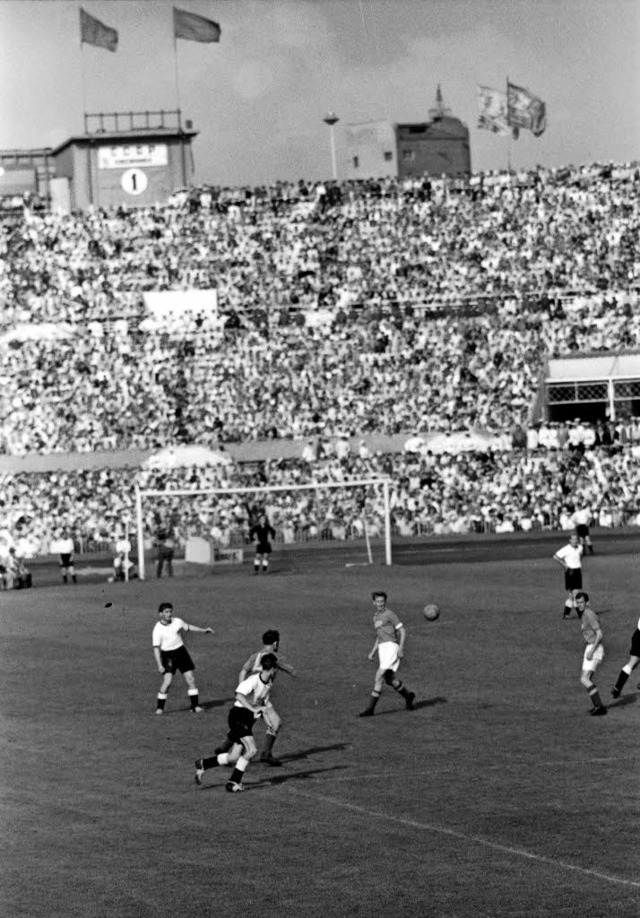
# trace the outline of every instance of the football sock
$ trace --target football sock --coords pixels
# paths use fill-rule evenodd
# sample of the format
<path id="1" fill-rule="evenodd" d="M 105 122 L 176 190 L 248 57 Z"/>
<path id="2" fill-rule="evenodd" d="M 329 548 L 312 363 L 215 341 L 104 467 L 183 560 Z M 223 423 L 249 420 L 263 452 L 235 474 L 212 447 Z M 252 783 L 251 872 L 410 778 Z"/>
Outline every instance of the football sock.
<path id="1" fill-rule="evenodd" d="M 158 693 L 157 698 L 157 710 L 164 710 L 167 698 L 167 693 Z"/>
<path id="2" fill-rule="evenodd" d="M 589 695 L 592 702 L 595 708 L 599 708 L 603 707 L 603 705 L 597 687 L 593 686 L 589 691 Z"/>
<path id="3" fill-rule="evenodd" d="M 219 763 L 218 756 L 214 756 L 205 758 L 202 759 L 202 766 L 205 771 L 211 768 L 216 767 L 220 764 L 227 764 L 225 763 Z"/>
<path id="4" fill-rule="evenodd" d="M 263 562 L 262 567 L 263 572 L 267 572 L 268 570 L 268 562 Z"/>
<path id="5" fill-rule="evenodd" d="M 620 694 L 623 688 L 631 673 L 631 667 L 627 665 L 622 668 L 620 672 L 614 687 L 614 691 Z"/>
<path id="6" fill-rule="evenodd" d="M 259 573 L 260 569 L 260 563 L 258 562 L 254 562 L 254 574 L 255 574 Z"/>
<path id="7" fill-rule="evenodd" d="M 265 740 L 262 755 L 271 755 L 276 736 L 273 734 L 266 733 Z"/>
<path id="8" fill-rule="evenodd" d="M 381 693 L 379 692 L 373 691 L 371 694 L 368 705 L 368 709 L 373 710 L 375 707 L 380 697 Z"/>
<path id="9" fill-rule="evenodd" d="M 234 783 L 241 784 L 243 776 L 249 762 L 243 755 L 237 761 L 229 780 Z"/>
<path id="10" fill-rule="evenodd" d="M 195 709 L 198 705 L 199 692 L 197 688 L 192 689 L 188 689 L 188 693 L 191 706 L 191 709 Z"/>

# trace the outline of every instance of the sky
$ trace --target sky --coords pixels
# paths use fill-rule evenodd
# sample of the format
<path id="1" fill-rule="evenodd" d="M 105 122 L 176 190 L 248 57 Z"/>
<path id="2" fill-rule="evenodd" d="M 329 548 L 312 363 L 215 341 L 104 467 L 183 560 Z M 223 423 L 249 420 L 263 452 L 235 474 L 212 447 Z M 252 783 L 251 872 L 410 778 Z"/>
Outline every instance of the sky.
<path id="1" fill-rule="evenodd" d="M 426 122 L 440 84 L 445 105 L 470 128 L 472 170 L 523 168 L 597 162 L 640 161 L 640 0 L 80 0 L 0 0 L 0 150 L 54 146 L 83 131 L 83 113 L 180 109 L 199 133 L 193 144 L 196 182 L 224 185 L 259 185 L 277 180 L 328 179 L 332 173 L 330 133 L 322 118 L 330 109 L 340 117 L 335 129 L 338 177 L 344 160 L 344 126 L 378 119 L 394 122 Z M 514 142 L 477 128 L 476 88 L 479 83 L 503 90 L 507 78 L 542 98 L 547 104 L 547 129 L 539 139 L 524 131 Z M 219 44 L 173 41 L 172 5 L 219 22 L 222 32 Z M 116 53 L 79 43 L 79 6 L 120 33 Z"/>

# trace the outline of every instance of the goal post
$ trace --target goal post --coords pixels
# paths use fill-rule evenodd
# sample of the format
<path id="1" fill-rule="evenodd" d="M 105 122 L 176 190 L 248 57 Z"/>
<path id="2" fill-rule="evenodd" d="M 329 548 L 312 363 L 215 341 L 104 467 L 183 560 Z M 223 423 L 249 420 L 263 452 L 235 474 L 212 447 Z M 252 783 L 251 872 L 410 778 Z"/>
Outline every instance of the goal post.
<path id="1" fill-rule="evenodd" d="M 384 526 L 384 547 L 385 565 L 390 566 L 392 562 L 391 531 L 390 479 L 378 478 L 374 479 L 359 479 L 324 482 L 315 481 L 305 484 L 261 485 L 231 488 L 167 489 L 148 489 L 135 486 L 135 503 L 138 567 L 138 575 L 141 580 L 145 580 L 145 541 L 144 508 L 146 500 L 155 498 L 165 500 L 172 498 L 206 496 L 210 497 L 245 494 L 256 495 L 283 492 L 342 490 L 355 490 L 359 488 L 374 488 L 382 490 Z M 364 528 L 369 564 L 373 563 L 369 534 L 365 519 Z"/>

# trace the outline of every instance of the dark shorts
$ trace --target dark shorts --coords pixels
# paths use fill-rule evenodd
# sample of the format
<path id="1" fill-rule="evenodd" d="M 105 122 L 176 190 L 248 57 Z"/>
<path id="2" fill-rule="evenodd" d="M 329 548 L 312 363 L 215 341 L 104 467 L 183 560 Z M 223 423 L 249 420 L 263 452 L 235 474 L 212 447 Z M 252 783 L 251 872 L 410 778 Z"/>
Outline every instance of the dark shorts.
<path id="1" fill-rule="evenodd" d="M 240 742 L 244 738 L 252 735 L 252 731 L 255 720 L 254 716 L 251 711 L 246 708 L 233 706 L 230 710 L 228 717 L 229 728 L 228 735 L 229 740 L 235 743 Z"/>
<path id="2" fill-rule="evenodd" d="M 183 646 L 175 650 L 169 651 L 161 651 L 161 661 L 163 665 L 165 673 L 175 674 L 176 671 L 183 673 L 195 670 L 195 665 L 186 647 Z"/>
<path id="3" fill-rule="evenodd" d="M 584 524 L 576 524 L 576 533 L 580 539 L 586 538 L 589 534 L 589 529 L 588 525 Z"/>
<path id="4" fill-rule="evenodd" d="M 580 567 L 575 569 L 567 569 L 565 572 L 565 588 L 569 591 L 582 589 L 582 571 Z"/>
<path id="5" fill-rule="evenodd" d="M 73 566 L 73 558 L 71 554 L 65 554 L 60 554 L 60 567 L 65 569 Z"/>
<path id="6" fill-rule="evenodd" d="M 640 630 L 636 629 L 633 634 L 631 642 L 630 655 L 640 658 Z"/>
<path id="7" fill-rule="evenodd" d="M 256 547 L 256 554 L 259 555 L 271 554 L 272 550 L 271 544 L 267 542 L 268 543 L 258 543 Z"/>

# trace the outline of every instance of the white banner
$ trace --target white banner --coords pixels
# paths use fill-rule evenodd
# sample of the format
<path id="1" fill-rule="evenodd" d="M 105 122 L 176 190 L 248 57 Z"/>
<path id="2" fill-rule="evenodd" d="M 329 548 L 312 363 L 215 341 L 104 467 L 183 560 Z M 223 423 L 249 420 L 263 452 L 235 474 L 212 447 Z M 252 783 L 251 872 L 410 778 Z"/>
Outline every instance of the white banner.
<path id="1" fill-rule="evenodd" d="M 216 290 L 189 290 L 185 291 L 156 291 L 142 293 L 147 311 L 156 319 L 169 318 L 186 314 L 193 315 L 201 314 L 205 318 L 217 317 L 218 311 L 218 299 Z"/>
<path id="2" fill-rule="evenodd" d="M 117 145 L 98 147 L 98 169 L 102 170 L 115 169 L 126 169 L 134 167 L 157 167 L 166 166 L 168 162 L 168 149 L 166 144 L 132 144 L 128 145 Z"/>

